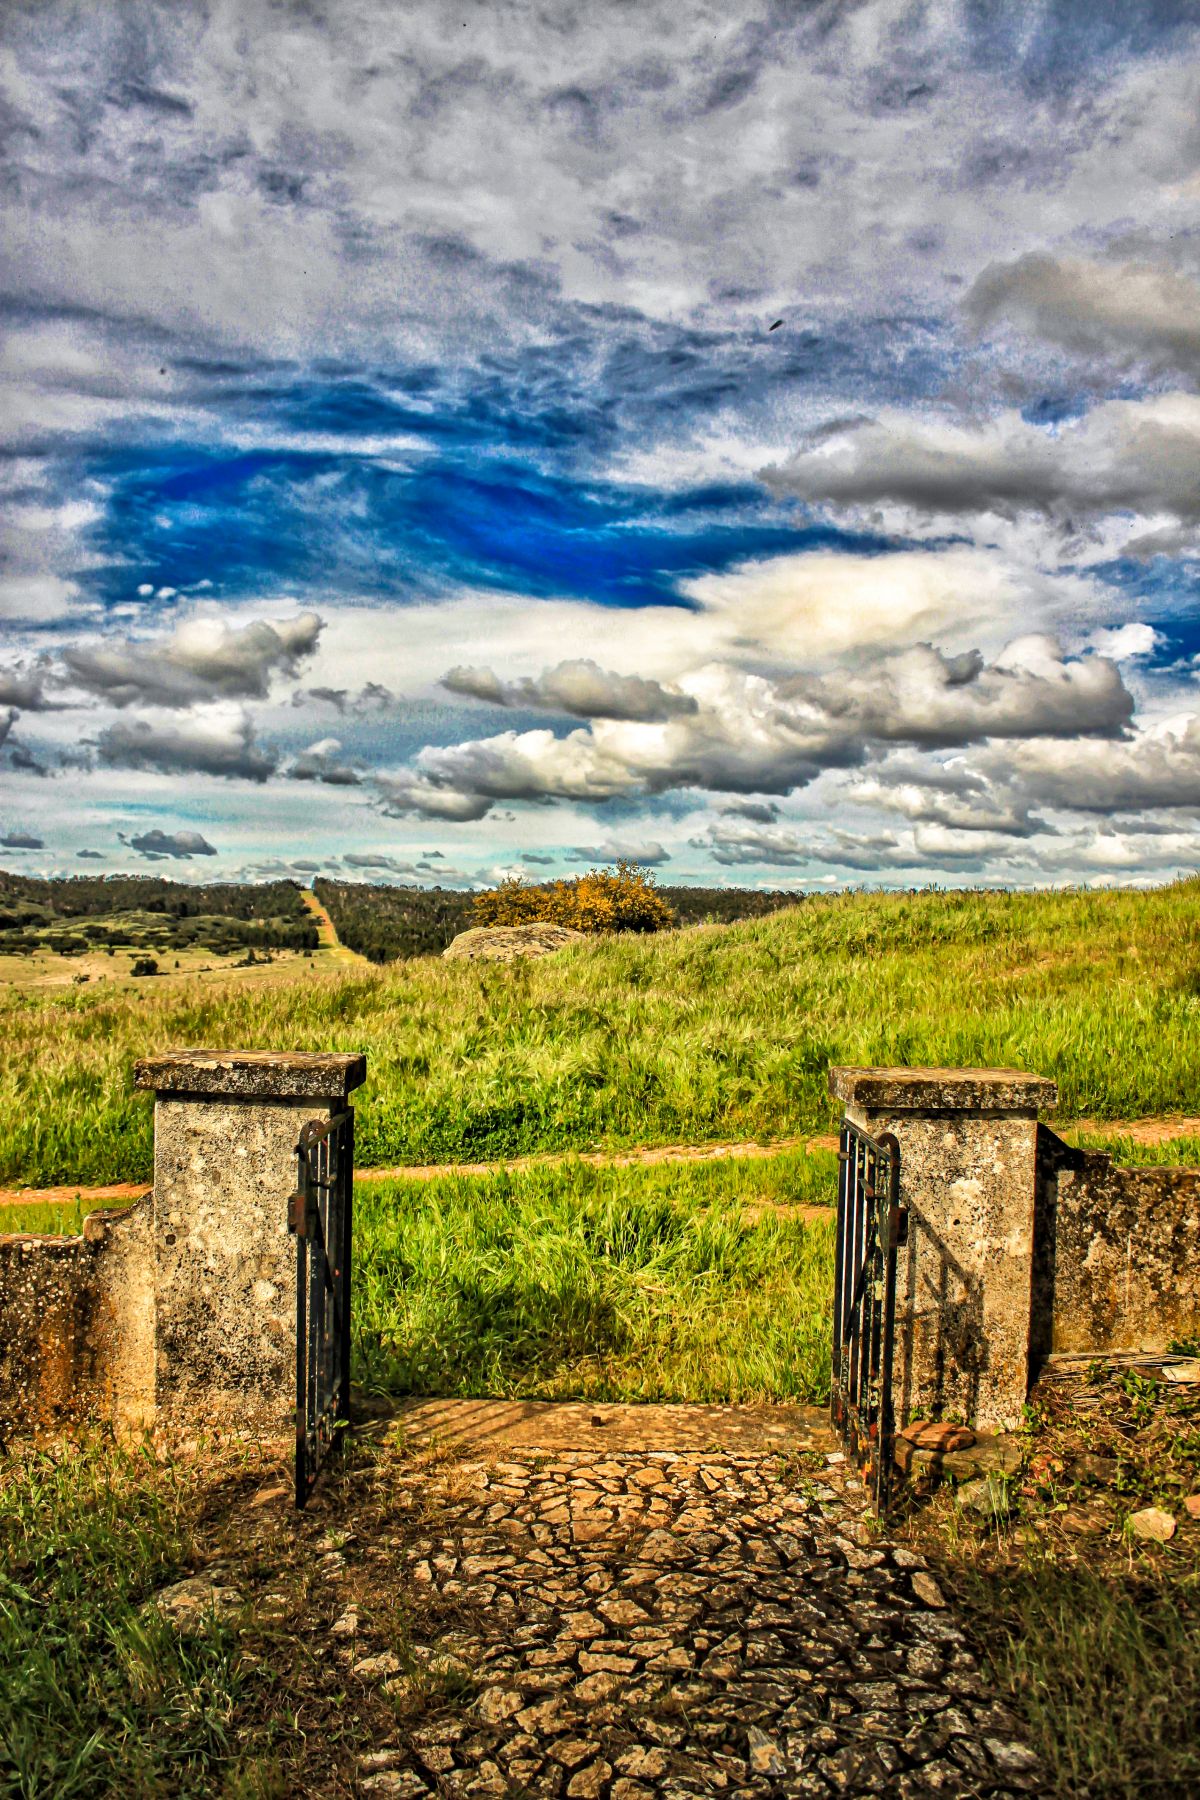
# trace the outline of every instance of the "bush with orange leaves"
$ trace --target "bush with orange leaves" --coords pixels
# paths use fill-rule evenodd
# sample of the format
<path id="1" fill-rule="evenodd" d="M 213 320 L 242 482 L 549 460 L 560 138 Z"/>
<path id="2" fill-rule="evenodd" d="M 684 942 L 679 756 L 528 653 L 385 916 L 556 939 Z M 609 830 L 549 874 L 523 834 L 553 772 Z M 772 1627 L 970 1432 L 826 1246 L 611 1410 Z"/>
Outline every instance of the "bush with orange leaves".
<path id="1" fill-rule="evenodd" d="M 475 925 L 506 926 L 549 921 L 588 933 L 617 931 L 650 932 L 673 926 L 677 920 L 671 906 L 655 888 L 653 875 L 635 863 L 620 861 L 613 868 L 591 870 L 583 875 L 534 887 L 516 876 L 473 899 Z"/>

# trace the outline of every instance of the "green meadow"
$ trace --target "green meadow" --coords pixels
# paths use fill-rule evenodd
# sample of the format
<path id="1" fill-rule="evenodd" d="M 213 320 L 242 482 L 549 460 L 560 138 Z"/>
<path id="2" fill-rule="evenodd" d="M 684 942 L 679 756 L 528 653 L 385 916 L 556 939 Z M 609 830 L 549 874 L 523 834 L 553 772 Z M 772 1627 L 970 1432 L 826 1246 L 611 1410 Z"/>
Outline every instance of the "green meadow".
<path id="1" fill-rule="evenodd" d="M 0 1181 L 42 1184 L 148 1178 L 151 1168 L 151 1107 L 131 1090 L 134 1059 L 175 1045 L 366 1051 L 369 1083 L 357 1100 L 359 1166 L 510 1157 L 528 1152 L 778 1136 L 830 1128 L 825 1072 L 831 1063 L 1010 1064 L 1057 1078 L 1061 1116 L 1111 1120 L 1194 1109 L 1200 1088 L 1200 879 L 1148 891 L 865 894 L 812 898 L 765 919 L 584 943 L 537 962 L 500 966 L 417 959 L 373 970 L 313 972 L 259 986 L 173 981 L 129 991 L 7 989 L 0 998 Z"/>
<path id="2" fill-rule="evenodd" d="M 575 1397 L 615 1401 L 826 1401 L 829 1390 L 833 1241 L 832 1218 L 804 1221 L 786 1208 L 834 1200 L 837 1159 L 799 1152 L 774 1159 L 611 1169 L 575 1163 L 474 1177 L 359 1184 L 355 1196 L 354 1344 L 357 1378 L 369 1392 L 535 1398 Z"/>

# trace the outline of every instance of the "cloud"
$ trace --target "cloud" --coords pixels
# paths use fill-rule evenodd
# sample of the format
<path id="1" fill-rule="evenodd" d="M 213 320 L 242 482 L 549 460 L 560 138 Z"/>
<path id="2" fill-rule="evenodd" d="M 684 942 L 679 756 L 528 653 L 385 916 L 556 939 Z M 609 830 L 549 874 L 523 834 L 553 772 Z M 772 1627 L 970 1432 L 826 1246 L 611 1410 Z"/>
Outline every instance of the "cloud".
<path id="1" fill-rule="evenodd" d="M 45 573 L 0 577 L 0 618 L 15 622 L 51 623 L 70 617 L 80 611 L 81 589 L 76 581 Z"/>
<path id="2" fill-rule="evenodd" d="M 1028 799 L 989 783 L 984 776 L 965 767 L 951 772 L 902 764 L 883 768 L 846 786 L 841 797 L 852 804 L 897 812 L 916 823 L 938 825 L 957 832 L 983 832 L 1026 838 L 1045 828 L 1045 822 L 1032 812 Z"/>
<path id="3" fill-rule="evenodd" d="M 998 514 L 1006 518 L 1031 512 L 1063 520 L 1126 512 L 1142 515 L 1168 514 L 1181 521 L 1200 522 L 1200 396 L 1173 392 L 1140 400 L 1111 400 L 1053 431 L 1026 422 L 1017 411 L 1006 411 L 984 423 L 966 425 L 890 411 L 761 471 L 771 490 L 813 503 L 852 508 L 896 504 L 926 515 Z"/>
<path id="4" fill-rule="evenodd" d="M 107 766 L 153 770 L 165 773 L 201 773 L 220 777 L 263 782 L 274 772 L 278 762 L 277 754 L 256 744 L 254 724 L 244 709 L 227 705 L 216 705 L 179 719 L 155 720 L 142 717 L 117 720 L 99 733 L 95 741 L 98 760 Z"/>
<path id="5" fill-rule="evenodd" d="M 421 750 L 412 769 L 378 778 L 389 812 L 478 820 L 497 802 L 563 800 L 590 803 L 691 788 L 726 794 L 785 794 L 812 781 L 825 769 L 857 767 L 874 744 L 905 743 L 926 748 L 961 746 L 989 739 L 1096 733 L 1114 736 L 1127 726 L 1134 704 L 1114 663 L 1100 657 L 1067 658 L 1053 638 L 1037 635 L 1014 641 L 990 666 L 977 651 L 950 658 L 924 645 L 847 670 L 774 680 L 715 665 L 684 678 L 697 704 L 695 714 L 654 724 L 598 719 L 561 737 L 548 730 L 513 732 Z"/>
<path id="6" fill-rule="evenodd" d="M 51 711 L 56 703 L 47 695 L 45 686 L 50 667 L 44 658 L 35 662 L 0 669 L 0 705 L 14 707 L 23 711 Z"/>
<path id="7" fill-rule="evenodd" d="M 292 705 L 297 708 L 304 707 L 310 699 L 332 706 L 339 713 L 345 713 L 348 696 L 348 689 L 335 689 L 328 687 L 316 687 L 303 691 L 298 691 L 293 694 Z"/>
<path id="8" fill-rule="evenodd" d="M 0 745 L 4 744 L 9 738 L 12 731 L 20 715 L 14 706 L 9 706 L 0 711 Z"/>
<path id="9" fill-rule="evenodd" d="M 938 825 L 921 825 L 904 838 L 888 833 L 859 836 L 839 828 L 830 833 L 811 829 L 806 836 L 794 829 L 741 826 L 722 821 L 712 825 L 706 838 L 692 840 L 694 847 L 710 849 L 714 861 L 723 866 L 836 866 L 874 874 L 891 870 L 949 866 L 968 872 L 984 869 L 988 858 L 1012 849 L 1006 838 L 957 831 Z"/>
<path id="10" fill-rule="evenodd" d="M 24 745 L 14 744 L 10 750 L 10 764 L 15 769 L 39 777 L 45 777 L 47 773 L 46 767 L 38 761 L 35 755 Z M 0 744 L 4 741 L 8 734 L 8 729 L 16 715 L 14 713 L 7 722 L 0 720 Z"/>
<path id="11" fill-rule="evenodd" d="M 12 831 L 0 837 L 0 846 L 8 849 L 27 850 L 39 850 L 45 847 L 43 839 L 26 833 Z"/>
<path id="12" fill-rule="evenodd" d="M 442 677 L 442 685 L 452 692 L 500 706 L 550 710 L 584 718 L 605 718 L 626 721 L 655 722 L 696 713 L 698 704 L 694 697 L 655 681 L 605 670 L 587 659 L 564 662 L 546 670 L 538 677 L 503 683 L 491 670 L 456 667 Z"/>
<path id="13" fill-rule="evenodd" d="M 772 824 L 779 817 L 779 806 L 774 802 L 741 801 L 731 804 L 721 809 L 724 817 L 740 818 L 754 823 L 766 825 Z"/>
<path id="14" fill-rule="evenodd" d="M 1036 251 L 984 269 L 963 302 L 967 316 L 980 331 L 1002 323 L 1083 356 L 1102 355 L 1192 373 L 1200 367 L 1200 283 L 1165 267 L 1142 262 L 1101 262 L 1057 257 Z"/>
<path id="15" fill-rule="evenodd" d="M 337 738 L 330 737 L 315 742 L 299 754 L 285 772 L 293 780 L 315 781 L 335 787 L 356 786 L 361 784 L 362 776 L 354 767 L 338 760 L 341 743 Z"/>
<path id="16" fill-rule="evenodd" d="M 584 863 L 611 865 L 620 861 L 651 867 L 661 865 L 671 860 L 669 853 L 658 840 L 625 838 L 618 837 L 604 840 L 592 846 L 577 846 L 565 852 L 567 860 Z"/>
<path id="17" fill-rule="evenodd" d="M 81 849 L 76 852 L 76 857 L 81 860 L 106 860 L 103 852 L 89 848 Z"/>
<path id="18" fill-rule="evenodd" d="M 297 691 L 293 696 L 292 703 L 294 707 L 304 707 L 310 698 L 324 704 L 329 705 L 343 715 L 348 711 L 358 714 L 364 714 L 385 709 L 395 703 L 395 697 L 389 689 L 377 682 L 367 682 L 351 700 L 348 688 L 334 688 L 326 686 L 312 687 L 305 692 Z"/>
<path id="19" fill-rule="evenodd" d="M 1117 663 L 1151 656 L 1164 643 L 1164 635 L 1153 627 L 1141 622 L 1130 622 L 1118 627 L 1097 629 L 1089 635 L 1088 645 L 1099 654 Z"/>
<path id="20" fill-rule="evenodd" d="M 188 860 L 196 856 L 211 856 L 218 853 L 199 832 L 188 830 L 166 833 L 157 827 L 142 834 L 126 838 L 122 836 L 121 841 L 128 843 L 129 847 L 151 860 L 167 858 Z"/>
<path id="21" fill-rule="evenodd" d="M 63 652 L 62 665 L 72 682 L 119 708 L 137 704 L 182 707 L 220 698 L 265 698 L 274 674 L 294 675 L 305 658 L 314 652 L 324 623 L 316 613 L 308 612 L 275 624 L 257 620 L 240 629 L 219 618 L 198 618 L 183 622 L 169 636 L 150 639 L 99 642 L 74 646 Z"/>
<path id="22" fill-rule="evenodd" d="M 1172 872 L 1190 873 L 1200 867 L 1200 834 L 1195 829 L 1145 833 L 1139 826 L 1125 827 L 1110 824 L 1088 832 L 1068 834 L 1034 853 L 1032 860 L 1036 867 L 1048 874 L 1078 873 L 1121 877 Z"/>
<path id="23" fill-rule="evenodd" d="M 444 786 L 413 770 L 376 775 L 375 784 L 380 796 L 380 807 L 385 815 L 393 817 L 417 816 L 454 822 L 466 822 L 481 820 L 491 809 L 492 797 L 455 790 L 453 787 Z"/>
<path id="24" fill-rule="evenodd" d="M 1056 740 L 1012 745 L 988 755 L 983 766 L 999 779 L 1015 782 L 1035 801 L 1068 810 L 1109 814 L 1143 809 L 1200 807 L 1200 714 L 1165 721 L 1154 728 L 1140 730 L 1127 740 L 1112 743 Z"/>
<path id="25" fill-rule="evenodd" d="M 342 860 L 349 867 L 357 869 L 382 869 L 394 872 L 409 873 L 414 871 L 415 865 L 409 861 L 397 859 L 389 855 L 377 853 L 347 853 Z"/>
<path id="26" fill-rule="evenodd" d="M 693 847 L 710 850 L 715 862 L 726 867 L 763 864 L 775 866 L 803 865 L 816 860 L 810 838 L 805 838 L 791 828 L 728 823 L 721 821 L 710 827 L 707 837 L 689 840 Z"/>

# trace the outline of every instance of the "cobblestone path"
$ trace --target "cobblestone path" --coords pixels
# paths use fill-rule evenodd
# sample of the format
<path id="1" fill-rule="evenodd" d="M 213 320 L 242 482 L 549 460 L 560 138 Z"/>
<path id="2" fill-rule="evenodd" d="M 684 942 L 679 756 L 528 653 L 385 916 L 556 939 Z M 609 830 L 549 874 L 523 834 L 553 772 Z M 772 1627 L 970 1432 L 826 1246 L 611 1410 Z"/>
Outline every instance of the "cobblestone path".
<path id="1" fill-rule="evenodd" d="M 522 1450 L 514 1461 L 464 1456 L 423 1470 L 412 1494 L 415 1533 L 390 1540 L 396 1580 L 420 1595 L 427 1638 L 402 1659 L 361 1639 L 341 1652 L 350 1680 L 386 1685 L 397 1703 L 398 1733 L 362 1761 L 359 1787 L 375 1795 L 560 1795 L 588 1800 L 653 1800 L 653 1796 L 1004 1795 L 1038 1791 L 1037 1765 L 1005 1710 L 994 1703 L 965 1635 L 919 1557 L 874 1537 L 858 1486 L 836 1465 L 814 1480 L 777 1455 L 560 1452 L 544 1458 Z M 447 1703 L 429 1708 L 430 1683 L 441 1684 Z"/>

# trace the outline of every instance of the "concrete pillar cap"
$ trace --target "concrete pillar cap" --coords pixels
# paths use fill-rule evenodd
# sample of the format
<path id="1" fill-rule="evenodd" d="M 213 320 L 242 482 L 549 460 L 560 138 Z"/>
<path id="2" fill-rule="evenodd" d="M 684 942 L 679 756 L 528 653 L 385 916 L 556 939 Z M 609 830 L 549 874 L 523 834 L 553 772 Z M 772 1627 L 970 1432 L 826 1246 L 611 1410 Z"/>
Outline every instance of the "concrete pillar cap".
<path id="1" fill-rule="evenodd" d="M 366 1079 L 366 1057 L 361 1054 L 179 1049 L 135 1062 L 134 1087 L 159 1093 L 263 1099 L 292 1098 L 333 1101 L 343 1100 Z"/>
<path id="2" fill-rule="evenodd" d="M 833 1097 L 859 1108 L 884 1112 L 944 1112 L 1034 1114 L 1041 1108 L 1055 1106 L 1058 1095 L 1057 1084 L 1052 1080 L 1018 1070 L 978 1068 L 882 1068 L 832 1067 L 829 1071 L 829 1091 Z"/>

